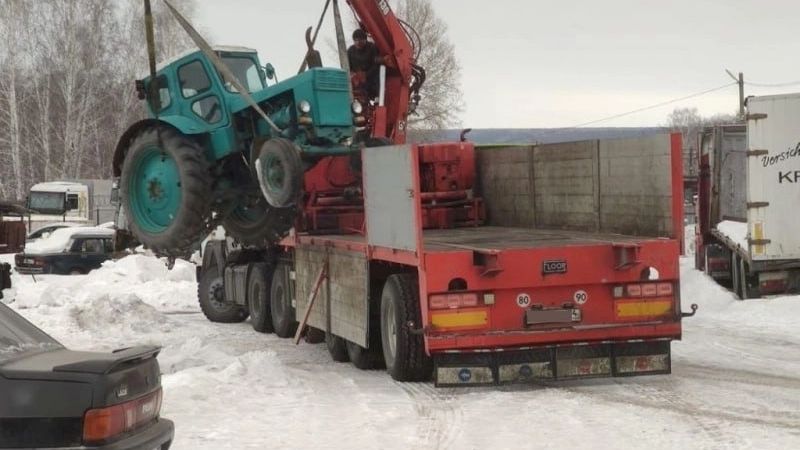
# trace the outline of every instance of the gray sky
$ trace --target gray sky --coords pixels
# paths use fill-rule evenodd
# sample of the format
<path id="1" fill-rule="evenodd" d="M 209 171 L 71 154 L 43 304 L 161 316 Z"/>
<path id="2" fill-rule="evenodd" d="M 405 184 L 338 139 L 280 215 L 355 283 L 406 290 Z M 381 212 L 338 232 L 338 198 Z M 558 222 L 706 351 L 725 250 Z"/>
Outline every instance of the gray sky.
<path id="1" fill-rule="evenodd" d="M 502 0 L 433 0 L 436 11 L 449 27 L 448 34 L 455 47 L 462 70 L 462 87 L 466 107 L 461 117 L 464 126 L 477 128 L 498 127 L 530 128 L 571 126 L 714 88 L 732 80 L 723 71 L 744 72 L 746 82 L 777 83 L 800 81 L 800 1 L 686 0 L 654 1 L 644 0 L 566 1 Z M 296 73 L 305 51 L 304 30 L 317 22 L 325 0 L 198 0 L 197 23 L 215 43 L 255 47 L 263 60 L 273 63 L 282 79 Z M 671 105 L 596 124 L 600 126 L 642 126 L 663 124 L 668 113 L 678 106 L 697 106 L 702 115 L 736 112 L 739 92 L 735 86 Z M 325 65 L 339 64 L 326 50 L 333 37 L 332 19 L 328 16 L 319 45 Z M 800 84 L 776 88 L 745 87 L 745 95 L 754 95 L 800 91 Z M 344 12 L 349 13 L 344 0 L 340 0 Z"/>

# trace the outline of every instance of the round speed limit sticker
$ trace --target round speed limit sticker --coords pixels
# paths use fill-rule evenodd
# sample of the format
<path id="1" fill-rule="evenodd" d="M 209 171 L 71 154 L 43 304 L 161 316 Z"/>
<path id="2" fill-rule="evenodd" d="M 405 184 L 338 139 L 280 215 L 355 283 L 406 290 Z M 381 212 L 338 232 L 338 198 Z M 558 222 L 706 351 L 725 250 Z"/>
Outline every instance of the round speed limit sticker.
<path id="1" fill-rule="evenodd" d="M 525 308 L 529 307 L 531 303 L 531 299 L 529 294 L 525 293 L 521 293 L 517 295 L 516 300 L 517 305 L 521 308 Z"/>
<path id="2" fill-rule="evenodd" d="M 582 290 L 579 290 L 574 293 L 573 298 L 576 304 L 582 305 L 585 304 L 588 300 L 588 295 L 586 291 Z"/>

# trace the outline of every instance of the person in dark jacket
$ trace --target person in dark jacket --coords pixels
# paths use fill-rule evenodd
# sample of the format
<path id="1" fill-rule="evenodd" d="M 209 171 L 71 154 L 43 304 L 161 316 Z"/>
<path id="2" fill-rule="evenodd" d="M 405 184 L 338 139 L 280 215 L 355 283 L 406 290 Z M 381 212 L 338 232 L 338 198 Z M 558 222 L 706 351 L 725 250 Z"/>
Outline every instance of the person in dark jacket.
<path id="1" fill-rule="evenodd" d="M 351 76 L 351 80 L 356 97 L 366 97 L 366 99 L 373 99 L 378 96 L 379 84 L 379 67 L 383 60 L 376 45 L 368 40 L 366 33 L 363 29 L 356 29 L 352 36 L 354 43 L 347 50 Z"/>

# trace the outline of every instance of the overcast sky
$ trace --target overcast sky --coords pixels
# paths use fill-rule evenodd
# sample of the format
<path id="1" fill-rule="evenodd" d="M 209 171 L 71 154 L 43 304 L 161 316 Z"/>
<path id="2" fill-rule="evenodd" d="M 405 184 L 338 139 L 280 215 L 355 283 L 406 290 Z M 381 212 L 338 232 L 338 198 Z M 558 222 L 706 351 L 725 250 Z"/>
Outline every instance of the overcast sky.
<path id="1" fill-rule="evenodd" d="M 745 82 L 770 83 L 800 82 L 800 1 L 686 0 L 655 1 L 641 0 L 536 1 L 532 0 L 433 0 L 435 10 L 449 27 L 447 34 L 454 44 L 461 67 L 465 108 L 460 120 L 465 127 L 484 128 L 510 127 L 523 128 L 572 126 L 692 94 L 732 82 L 723 69 L 745 73 Z M 256 47 L 262 60 L 272 62 L 282 79 L 296 72 L 305 53 L 304 29 L 317 22 L 325 0 L 198 0 L 196 23 L 214 43 Z M 705 115 L 736 112 L 739 92 L 735 86 L 665 107 L 595 124 L 599 126 L 646 126 L 663 124 L 668 113 L 677 106 L 695 106 Z M 334 35 L 331 17 L 327 19 L 319 45 L 325 65 L 339 64 L 326 50 Z M 800 84 L 781 88 L 746 87 L 746 95 L 800 91 Z"/>

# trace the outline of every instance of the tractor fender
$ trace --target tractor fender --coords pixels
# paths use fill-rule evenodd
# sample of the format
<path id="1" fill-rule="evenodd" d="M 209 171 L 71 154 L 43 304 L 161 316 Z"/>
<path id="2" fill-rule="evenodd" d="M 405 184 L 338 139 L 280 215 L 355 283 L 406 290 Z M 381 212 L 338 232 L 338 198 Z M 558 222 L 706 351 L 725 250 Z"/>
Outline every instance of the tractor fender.
<path id="1" fill-rule="evenodd" d="M 129 146 L 133 138 L 143 129 L 155 126 L 163 126 L 171 128 L 185 135 L 200 134 L 207 132 L 207 129 L 200 128 L 200 133 L 198 130 L 197 122 L 191 119 L 179 116 L 165 116 L 158 119 L 150 118 L 141 120 L 131 125 L 123 134 L 120 138 L 116 146 L 112 163 L 114 177 L 120 177 L 124 160 Z"/>

